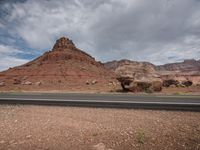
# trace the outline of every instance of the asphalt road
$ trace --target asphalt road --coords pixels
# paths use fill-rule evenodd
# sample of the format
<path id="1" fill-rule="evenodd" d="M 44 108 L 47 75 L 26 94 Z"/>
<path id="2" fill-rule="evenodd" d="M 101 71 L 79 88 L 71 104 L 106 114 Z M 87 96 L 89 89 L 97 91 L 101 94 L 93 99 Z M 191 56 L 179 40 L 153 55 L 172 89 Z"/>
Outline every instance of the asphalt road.
<path id="1" fill-rule="evenodd" d="M 20 104 L 43 105 L 48 105 L 73 106 L 94 107 L 98 107 L 121 108 L 132 108 L 155 109 L 178 110 L 200 111 L 200 96 L 167 96 L 145 95 L 121 94 L 71 94 L 73 93 L 66 94 L 58 93 L 60 94 L 46 93 L 41 93 L 43 94 L 35 93 L 9 93 L 11 94 L 5 93 L 1 93 L 0 96 L 0 104 Z"/>

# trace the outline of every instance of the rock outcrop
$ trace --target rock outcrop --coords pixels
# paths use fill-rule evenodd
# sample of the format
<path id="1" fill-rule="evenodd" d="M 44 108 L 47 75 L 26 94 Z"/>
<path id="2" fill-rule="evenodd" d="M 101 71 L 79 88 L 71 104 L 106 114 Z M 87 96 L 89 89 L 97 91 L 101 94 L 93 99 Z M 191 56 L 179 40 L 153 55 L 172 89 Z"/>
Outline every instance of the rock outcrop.
<path id="1" fill-rule="evenodd" d="M 173 86 L 178 87 L 184 87 L 194 85 L 199 85 L 200 83 L 200 59 L 199 61 L 193 60 L 185 60 L 185 61 L 181 63 L 165 64 L 167 65 L 157 66 L 147 62 L 139 62 L 127 60 L 121 60 L 119 61 L 113 61 L 105 63 L 104 66 L 108 69 L 116 73 L 118 77 L 118 79 L 121 83 L 122 84 L 122 88 L 126 91 L 146 91 L 147 89 L 153 91 L 160 91 L 162 88 L 161 84 L 165 87 L 169 87 Z M 152 85 L 156 85 L 154 87 L 154 89 Z"/>
<path id="2" fill-rule="evenodd" d="M 118 77 L 118 79 L 120 82 L 123 89 L 123 91 L 136 92 L 147 92 L 145 93 L 160 92 L 162 89 L 162 82 L 160 81 L 134 81 L 134 78 L 125 77 L 121 76 L 122 77 Z"/>
<path id="3" fill-rule="evenodd" d="M 110 81 L 117 82 L 116 77 L 114 73 L 106 69 L 105 68 L 102 63 L 95 61 L 95 59 L 88 54 L 81 50 L 77 48 L 71 40 L 65 37 L 61 37 L 63 38 L 58 39 L 53 47 L 50 51 L 46 52 L 41 56 L 32 61 L 20 66 L 9 69 L 0 73 L 0 81 L 5 81 L 5 86 L 1 86 L 0 90 L 13 90 L 17 89 L 30 91 L 33 90 L 45 90 L 43 91 L 52 90 L 77 91 L 109 91 L 116 87 L 107 85 Z M 90 80 L 92 84 L 86 85 L 85 83 Z"/>
<path id="4" fill-rule="evenodd" d="M 156 70 L 160 76 L 161 76 L 163 80 L 171 80 L 171 79 L 179 81 L 180 83 L 186 81 L 190 81 L 195 85 L 199 84 L 200 82 L 200 60 L 196 61 L 198 60 L 190 59 L 192 60 L 186 60 L 183 62 L 167 64 L 159 66 L 156 66 Z"/>
<path id="5" fill-rule="evenodd" d="M 123 60 L 119 61 L 116 61 L 105 63 L 104 66 L 117 74 L 117 78 L 121 83 L 121 85 L 124 91 L 139 92 L 154 92 L 154 91 L 158 92 L 162 90 L 162 81 L 159 74 L 157 74 L 155 66 L 153 64 L 146 62 L 139 62 L 127 60 Z"/>
<path id="6" fill-rule="evenodd" d="M 153 64 L 146 62 L 139 62 L 127 60 L 120 60 L 122 61 L 118 61 L 108 62 L 103 65 L 108 69 L 115 72 L 119 77 L 126 77 L 133 78 L 135 82 L 136 81 L 145 81 L 143 82 L 150 81 L 161 81 L 160 78 L 159 73 L 158 75 L 155 69 L 155 66 Z"/>

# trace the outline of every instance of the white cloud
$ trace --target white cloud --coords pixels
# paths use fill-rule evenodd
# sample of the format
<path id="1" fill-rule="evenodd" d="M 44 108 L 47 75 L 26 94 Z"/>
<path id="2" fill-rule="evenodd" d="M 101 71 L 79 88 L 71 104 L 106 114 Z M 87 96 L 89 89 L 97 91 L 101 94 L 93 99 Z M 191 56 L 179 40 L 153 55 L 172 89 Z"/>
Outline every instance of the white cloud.
<path id="1" fill-rule="evenodd" d="M 23 59 L 17 58 L 13 56 L 7 56 L 0 58 L 0 71 L 6 70 L 7 69 L 11 67 L 13 67 L 24 64 L 25 63 L 29 61 L 25 59 Z"/>
<path id="2" fill-rule="evenodd" d="M 18 50 L 18 49 L 11 46 L 5 45 L 0 45 L 0 54 L 2 55 L 6 54 L 10 54 L 23 53 L 22 51 Z"/>
<path id="3" fill-rule="evenodd" d="M 9 67 L 13 67 L 16 66 L 21 65 L 29 61 L 30 60 L 25 59 L 21 59 L 17 57 L 17 54 L 22 53 L 24 53 L 16 48 L 14 48 L 10 46 L 4 45 L 0 45 L 0 71 L 8 69 Z"/>
<path id="4" fill-rule="evenodd" d="M 83 31 L 84 27 L 84 23 L 87 19 L 85 17 L 84 13 L 87 13 L 85 8 L 81 7 L 83 6 L 76 5 L 73 3 L 68 3 L 64 1 L 60 3 L 53 1 L 50 3 L 42 1 L 28 1 L 24 3 L 14 4 L 15 6 L 11 16 L 10 19 L 12 21 L 20 18 L 20 20 L 17 25 L 14 29 L 15 32 L 27 42 L 30 46 L 34 48 L 43 49 L 51 46 L 55 39 L 59 37 L 59 36 L 68 35 L 70 34 L 75 36 L 82 31 Z M 53 5 L 54 7 L 51 6 Z"/>
<path id="5" fill-rule="evenodd" d="M 0 28 L 4 28 L 5 27 L 0 21 Z"/>
<path id="6" fill-rule="evenodd" d="M 44 1 L 38 0 L 28 0 L 23 3 L 11 3 L 4 6 L 11 11 L 11 15 L 7 16 L 8 22 L 14 26 L 9 30 L 10 34 L 18 35 L 21 38 L 33 49 L 40 51 L 46 50 L 52 47 L 55 40 L 61 36 L 69 36 L 79 48 L 84 50 L 99 60 L 104 61 L 126 58 L 130 59 L 143 61 L 144 60 L 151 61 L 152 63 L 161 64 L 189 58 L 200 58 L 200 25 L 200 10 L 199 12 L 200 2 L 196 0 L 117 0 L 60 0 L 53 1 L 53 0 Z"/>

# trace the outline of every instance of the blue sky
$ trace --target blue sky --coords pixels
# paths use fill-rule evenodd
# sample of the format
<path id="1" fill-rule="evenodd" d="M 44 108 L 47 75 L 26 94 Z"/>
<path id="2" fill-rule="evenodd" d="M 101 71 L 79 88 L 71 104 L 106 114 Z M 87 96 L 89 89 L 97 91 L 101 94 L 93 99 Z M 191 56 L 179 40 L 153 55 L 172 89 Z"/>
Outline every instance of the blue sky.
<path id="1" fill-rule="evenodd" d="M 55 0 L 0 0 L 0 70 L 4 70 L 11 67 L 25 63 L 41 55 L 46 51 L 51 49 L 56 39 L 62 36 L 66 36 L 73 40 L 77 47 L 87 52 L 97 59 L 103 62 L 118 59 L 129 59 L 139 61 L 148 61 L 157 64 L 162 64 L 172 62 L 181 61 L 185 59 L 200 59 L 200 0 Z"/>

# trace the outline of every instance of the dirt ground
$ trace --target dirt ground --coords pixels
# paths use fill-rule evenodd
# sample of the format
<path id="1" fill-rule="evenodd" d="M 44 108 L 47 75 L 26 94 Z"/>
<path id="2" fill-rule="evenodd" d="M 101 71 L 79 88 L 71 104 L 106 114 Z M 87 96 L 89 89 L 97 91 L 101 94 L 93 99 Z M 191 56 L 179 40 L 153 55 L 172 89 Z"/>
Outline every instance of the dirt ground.
<path id="1" fill-rule="evenodd" d="M 189 87 L 175 87 L 163 88 L 162 92 L 160 93 L 165 94 L 171 94 L 182 95 L 188 95 L 186 94 L 194 95 L 200 95 L 200 86 L 191 86 Z"/>
<path id="2" fill-rule="evenodd" d="M 116 87 L 110 86 L 110 90 L 104 90 L 107 89 L 103 86 L 95 85 L 88 85 L 88 87 L 83 89 L 83 86 L 76 86 L 73 88 L 70 87 L 74 87 L 73 86 L 69 86 L 70 88 L 69 90 L 63 90 L 61 85 L 57 90 L 48 89 L 47 87 L 43 87 L 37 88 L 39 87 L 34 87 L 34 90 L 32 89 L 33 87 L 30 87 L 26 86 L 26 90 L 21 90 L 17 85 L 15 86 L 11 86 L 10 85 L 11 89 L 6 89 L 6 87 L 1 87 L 0 89 L 0 93 L 40 93 L 108 93 L 117 94 L 124 93 L 122 90 L 121 86 L 117 84 Z M 200 95 L 200 86 L 192 86 L 188 87 L 171 87 L 165 88 L 164 86 L 161 92 L 148 93 L 140 92 L 133 93 L 131 92 L 127 92 L 130 94 L 151 94 L 160 95 Z"/>
<path id="3" fill-rule="evenodd" d="M 151 110 L 127 109 L 88 108 L 50 106 L 10 105 L 0 105 L 0 149 L 3 150 L 11 149 L 20 150 L 43 149 L 48 150 L 59 150 L 57 149 L 75 150 L 134 150 L 132 149 L 141 150 L 196 150 L 200 149 L 200 112 L 165 111 Z"/>

